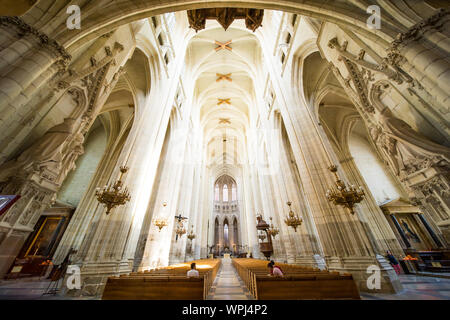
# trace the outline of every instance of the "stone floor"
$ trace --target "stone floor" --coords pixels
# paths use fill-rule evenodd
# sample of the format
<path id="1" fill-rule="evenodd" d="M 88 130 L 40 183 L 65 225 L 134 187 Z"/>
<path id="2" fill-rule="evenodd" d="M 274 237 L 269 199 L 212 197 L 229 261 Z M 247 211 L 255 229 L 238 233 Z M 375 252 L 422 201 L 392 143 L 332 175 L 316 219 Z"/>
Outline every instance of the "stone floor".
<path id="1" fill-rule="evenodd" d="M 55 283 L 51 283 L 49 280 L 29 279 L 23 279 L 19 280 L 9 280 L 0 282 L 0 300 L 92 300 L 95 298 L 87 297 L 79 297 L 75 298 L 71 297 L 67 297 L 63 295 L 57 294 L 52 294 L 51 292 L 54 287 Z M 50 292 L 50 294 L 46 294 L 46 292 Z M 59 282 L 59 286 L 62 284 Z"/>
<path id="2" fill-rule="evenodd" d="M 395 294 L 377 294 L 361 293 L 362 300 L 450 300 L 450 279 L 446 278 L 439 278 L 435 275 L 431 276 L 400 275 L 400 280 L 404 288 L 402 292 Z M 230 259 L 223 259 L 221 268 L 215 280 L 208 296 L 208 300 L 254 300 L 233 267 Z M 53 300 L 74 299 L 59 295 L 43 295 L 51 282 L 37 279 L 33 281 L 23 279 L 19 281 L 17 280 L 0 281 L 0 300 Z M 83 297 L 75 299 L 89 300 L 94 298 Z"/>
<path id="3" fill-rule="evenodd" d="M 253 298 L 238 275 L 235 269 L 232 265 L 231 259 L 222 259 L 222 263 L 221 268 L 218 273 L 207 298 L 209 300 L 253 300 Z"/>
<path id="4" fill-rule="evenodd" d="M 450 273 L 446 272 L 446 273 L 439 272 L 441 273 L 435 272 L 431 272 L 421 271 L 423 272 L 418 272 L 417 275 L 422 276 L 427 276 L 441 278 L 445 278 L 450 279 Z"/>
<path id="5" fill-rule="evenodd" d="M 361 298 L 365 300 L 450 300 L 450 279 L 426 276 L 406 275 L 400 275 L 399 277 L 404 289 L 396 294 L 375 294 L 361 293 Z"/>

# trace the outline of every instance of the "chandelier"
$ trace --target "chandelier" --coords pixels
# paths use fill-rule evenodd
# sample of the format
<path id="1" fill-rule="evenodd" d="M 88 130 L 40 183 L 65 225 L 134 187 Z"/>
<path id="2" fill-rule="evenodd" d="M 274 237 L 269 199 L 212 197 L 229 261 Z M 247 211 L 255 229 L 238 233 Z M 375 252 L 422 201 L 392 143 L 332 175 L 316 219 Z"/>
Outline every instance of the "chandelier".
<path id="1" fill-rule="evenodd" d="M 107 209 L 106 214 L 108 215 L 113 208 L 117 206 L 123 205 L 131 199 L 129 192 L 127 188 L 122 189 L 123 185 L 122 178 L 124 173 L 126 173 L 129 167 L 121 166 L 120 169 L 121 174 L 118 180 L 112 186 L 106 185 L 103 189 L 97 188 L 95 194 L 98 201 L 104 205 Z"/>
<path id="2" fill-rule="evenodd" d="M 153 220 L 153 224 L 157 226 L 159 229 L 159 231 L 161 231 L 163 227 L 167 226 L 168 224 L 167 219 L 162 218 L 158 218 Z"/>
<path id="3" fill-rule="evenodd" d="M 196 236 L 193 232 L 193 225 L 191 225 L 191 230 L 189 234 L 187 236 L 188 239 L 192 241 Z"/>
<path id="4" fill-rule="evenodd" d="M 159 229 L 159 233 L 162 229 L 162 228 L 168 225 L 168 220 L 165 218 L 156 218 L 154 219 L 153 220 L 153 224 L 157 226 Z M 165 202 L 163 202 L 163 207 L 166 207 L 167 205 L 167 203 Z"/>
<path id="5" fill-rule="evenodd" d="M 288 200 L 287 204 L 289 207 L 289 211 L 290 209 L 288 216 L 285 220 L 285 223 L 289 226 L 293 227 L 295 232 L 296 232 L 296 228 L 301 225 L 303 221 L 302 218 L 295 214 L 294 213 L 291 208 L 291 204 L 293 204 L 289 201 Z"/>
<path id="6" fill-rule="evenodd" d="M 328 169 L 334 173 L 336 180 L 335 185 L 337 186 L 327 190 L 326 195 L 328 201 L 332 202 L 336 205 L 339 205 L 349 209 L 350 213 L 354 215 L 354 205 L 360 202 L 364 199 L 365 193 L 362 187 L 357 188 L 353 185 L 347 187 L 344 181 L 340 180 L 337 174 L 337 165 L 331 165 Z"/>
<path id="7" fill-rule="evenodd" d="M 279 229 L 274 227 L 272 221 L 272 217 L 270 217 L 271 222 L 270 227 L 268 230 L 269 235 L 273 237 L 274 238 L 278 235 L 279 231 Z"/>

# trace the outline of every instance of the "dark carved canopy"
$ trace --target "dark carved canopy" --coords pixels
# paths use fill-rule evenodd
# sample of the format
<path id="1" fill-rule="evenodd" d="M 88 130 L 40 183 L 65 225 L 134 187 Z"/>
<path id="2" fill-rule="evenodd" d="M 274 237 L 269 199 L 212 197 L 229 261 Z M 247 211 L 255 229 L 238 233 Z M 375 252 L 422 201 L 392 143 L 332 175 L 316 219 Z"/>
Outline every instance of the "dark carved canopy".
<path id="1" fill-rule="evenodd" d="M 207 19 L 216 19 L 226 31 L 235 19 L 245 19 L 246 27 L 254 32 L 257 28 L 261 26 L 264 14 L 264 10 L 256 9 L 234 8 L 212 8 L 208 9 L 204 9 L 192 10 L 187 11 L 188 18 L 190 27 L 197 31 L 205 29 Z"/>

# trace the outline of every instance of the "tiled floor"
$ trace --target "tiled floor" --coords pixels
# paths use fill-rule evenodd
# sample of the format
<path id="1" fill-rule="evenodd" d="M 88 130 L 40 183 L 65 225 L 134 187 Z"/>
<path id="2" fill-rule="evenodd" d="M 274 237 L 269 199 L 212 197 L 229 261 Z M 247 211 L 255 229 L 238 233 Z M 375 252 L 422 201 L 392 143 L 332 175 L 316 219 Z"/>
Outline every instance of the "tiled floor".
<path id="1" fill-rule="evenodd" d="M 407 275 L 400 275 L 400 280 L 403 286 L 403 291 L 396 294 L 372 294 L 362 293 L 361 296 L 363 300 L 450 300 L 450 279 L 423 276 Z"/>
<path id="2" fill-rule="evenodd" d="M 253 298 L 238 275 L 231 263 L 231 259 L 222 259 L 222 264 L 221 268 L 218 273 L 208 296 L 207 300 L 253 300 Z"/>
<path id="3" fill-rule="evenodd" d="M 0 283 L 0 300 L 40 300 L 53 299 L 57 299 L 60 297 L 53 295 L 43 295 L 44 292 L 46 292 L 50 285 L 50 281 L 46 280 L 36 281 L 26 281 L 8 280 Z"/>
<path id="4" fill-rule="evenodd" d="M 425 276 L 436 277 L 441 278 L 445 278 L 450 279 L 450 273 L 446 272 L 447 273 L 430 272 L 422 271 L 424 272 L 420 272 L 416 275 Z"/>

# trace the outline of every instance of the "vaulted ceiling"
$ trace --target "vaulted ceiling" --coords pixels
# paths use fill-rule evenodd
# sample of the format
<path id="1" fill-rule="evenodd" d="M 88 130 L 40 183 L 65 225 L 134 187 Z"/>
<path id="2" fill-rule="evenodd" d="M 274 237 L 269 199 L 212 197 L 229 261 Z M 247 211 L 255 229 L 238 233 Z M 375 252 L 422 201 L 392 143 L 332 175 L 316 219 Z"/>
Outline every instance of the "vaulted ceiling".
<path id="1" fill-rule="evenodd" d="M 245 137 L 250 121 L 251 109 L 254 104 L 254 83 L 256 68 L 261 58 L 261 50 L 257 38 L 245 28 L 243 21 L 235 21 L 231 27 L 226 31 L 215 21 L 209 21 L 206 30 L 200 32 L 191 40 L 186 57 L 186 66 L 193 70 L 195 85 L 194 104 L 198 109 L 199 119 L 202 126 L 207 154 L 210 162 L 220 165 L 229 165 L 239 161 L 239 152 L 245 143 Z"/>

